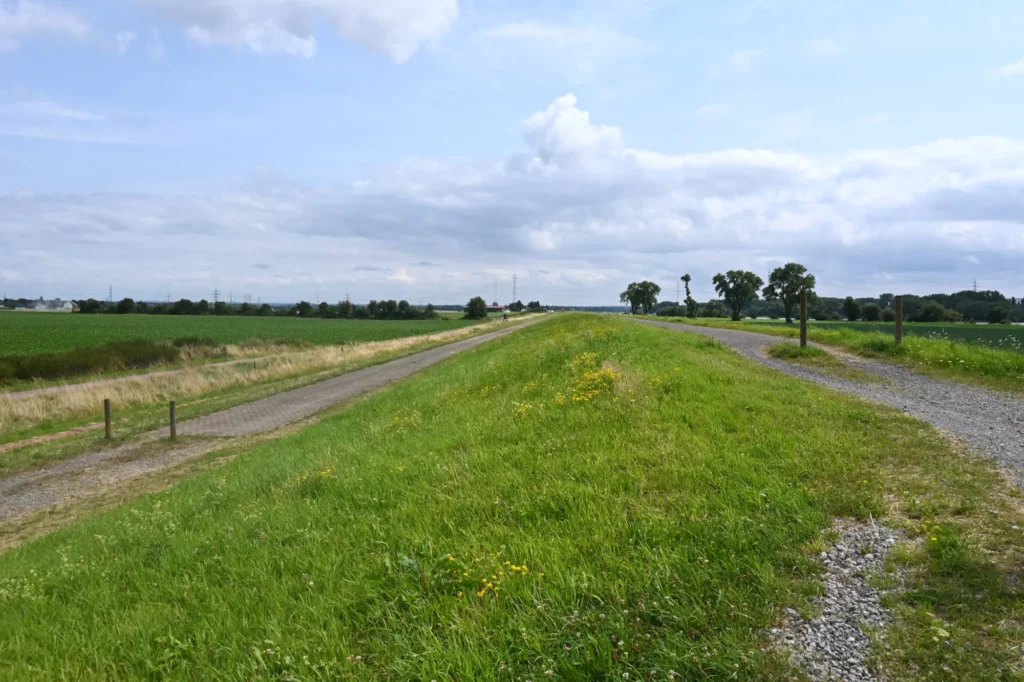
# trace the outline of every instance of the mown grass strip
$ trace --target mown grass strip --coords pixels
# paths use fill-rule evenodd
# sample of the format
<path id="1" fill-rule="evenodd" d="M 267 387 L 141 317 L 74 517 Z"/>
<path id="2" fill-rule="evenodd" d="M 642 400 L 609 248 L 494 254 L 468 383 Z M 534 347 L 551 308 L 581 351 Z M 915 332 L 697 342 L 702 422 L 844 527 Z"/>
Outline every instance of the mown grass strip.
<path id="1" fill-rule="evenodd" d="M 1020 571 L 1021 516 L 998 474 L 920 423 L 889 409 L 867 405 L 745 361 L 710 339 L 595 316 L 563 315 L 446 361 L 285 439 L 263 445 L 234 462 L 0 556 L 0 675 L 18 679 L 310 679 L 529 680 L 676 679 L 794 679 L 780 655 L 766 649 L 766 632 L 784 605 L 800 606 L 816 588 L 816 565 L 808 559 L 835 516 L 886 518 L 922 540 L 906 549 L 911 592 L 898 598 L 895 646 L 882 657 L 897 679 L 988 679 L 1017 674 L 1024 609 L 1014 571 Z"/>

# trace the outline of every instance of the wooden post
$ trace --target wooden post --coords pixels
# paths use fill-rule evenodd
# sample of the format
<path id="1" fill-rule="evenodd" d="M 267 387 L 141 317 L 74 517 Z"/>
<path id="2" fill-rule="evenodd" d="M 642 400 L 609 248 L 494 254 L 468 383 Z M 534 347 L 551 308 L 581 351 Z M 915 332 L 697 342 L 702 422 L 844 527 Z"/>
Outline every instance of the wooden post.
<path id="1" fill-rule="evenodd" d="M 903 296 L 895 296 L 894 300 L 896 317 L 895 322 L 895 341 L 896 345 L 901 345 L 903 338 Z"/>
<path id="2" fill-rule="evenodd" d="M 105 433 L 105 439 L 109 440 L 112 439 L 111 407 L 111 399 L 104 399 L 104 411 Z"/>
<path id="3" fill-rule="evenodd" d="M 171 400 L 169 406 L 169 419 L 170 439 L 173 440 L 176 438 L 176 424 L 175 405 L 175 401 Z"/>
<path id="4" fill-rule="evenodd" d="M 800 295 L 800 347 L 807 347 L 808 337 L 808 293 L 806 289 L 802 289 Z"/>

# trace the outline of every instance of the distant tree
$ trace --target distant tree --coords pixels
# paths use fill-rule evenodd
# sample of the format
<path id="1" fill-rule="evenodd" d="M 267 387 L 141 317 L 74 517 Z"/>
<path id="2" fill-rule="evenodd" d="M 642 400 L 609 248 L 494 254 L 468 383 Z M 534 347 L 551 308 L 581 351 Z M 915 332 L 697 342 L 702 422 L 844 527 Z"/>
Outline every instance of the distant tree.
<path id="1" fill-rule="evenodd" d="M 259 316 L 268 316 L 273 314 L 273 308 L 268 304 L 265 303 L 260 305 L 258 312 Z"/>
<path id="2" fill-rule="evenodd" d="M 129 298 L 124 298 L 117 303 L 116 310 L 116 314 L 129 314 L 135 312 L 136 305 L 133 299 Z"/>
<path id="3" fill-rule="evenodd" d="M 712 300 L 702 306 L 699 313 L 701 317 L 710 318 L 721 318 L 728 317 L 729 314 L 721 300 Z"/>
<path id="4" fill-rule="evenodd" d="M 397 305 L 398 312 L 404 316 L 409 310 L 410 306 L 407 300 L 400 300 Z"/>
<path id="5" fill-rule="evenodd" d="M 657 304 L 657 297 L 661 291 L 660 286 L 652 282 L 646 280 L 638 283 L 634 282 L 629 284 L 626 290 L 620 294 L 620 302 L 624 303 L 628 302 L 631 308 L 631 311 L 634 315 L 638 309 L 645 315 Z"/>
<path id="6" fill-rule="evenodd" d="M 763 284 L 763 280 L 754 273 L 747 271 L 731 270 L 724 274 L 718 273 L 712 278 L 716 290 L 722 297 L 726 305 L 731 311 L 733 321 L 739 321 L 743 307 L 748 303 L 759 298 L 757 292 Z"/>
<path id="7" fill-rule="evenodd" d="M 868 303 L 861 307 L 860 313 L 863 320 L 871 322 L 876 322 L 880 320 L 882 316 L 882 311 L 879 306 L 873 303 Z"/>
<path id="8" fill-rule="evenodd" d="M 195 305 L 191 300 L 183 298 L 172 304 L 169 314 L 184 315 L 191 315 L 195 314 Z"/>
<path id="9" fill-rule="evenodd" d="M 215 301 L 213 308 L 213 315 L 223 316 L 232 314 L 234 312 L 232 307 L 229 306 L 227 302 L 221 301 Z"/>
<path id="10" fill-rule="evenodd" d="M 886 322 L 894 322 L 897 316 L 895 310 L 890 307 L 886 307 L 882 312 L 882 320 Z"/>
<path id="11" fill-rule="evenodd" d="M 991 324 L 1003 324 L 1010 321 L 1010 316 L 1009 311 L 1002 307 L 992 307 L 988 313 L 988 322 Z"/>
<path id="12" fill-rule="evenodd" d="M 912 321 L 919 322 L 936 322 L 949 321 L 953 319 L 951 312 L 938 302 L 933 300 L 925 299 L 922 306 L 911 318 Z"/>
<path id="13" fill-rule="evenodd" d="M 377 313 L 378 303 L 376 300 L 370 300 L 366 306 L 365 309 L 368 317 L 376 317 Z"/>
<path id="14" fill-rule="evenodd" d="M 801 291 L 813 292 L 816 282 L 815 275 L 807 273 L 807 268 L 800 264 L 792 262 L 773 270 L 770 275 L 768 285 L 764 288 L 763 295 L 766 300 L 777 300 L 781 302 L 787 324 L 792 323 L 792 309 L 799 303 Z"/>
<path id="15" fill-rule="evenodd" d="M 389 318 L 394 316 L 398 308 L 397 301 L 390 299 L 378 303 L 377 317 Z"/>
<path id="16" fill-rule="evenodd" d="M 479 319 L 487 317 L 487 302 L 481 297 L 477 296 L 469 300 L 465 309 L 465 317 L 472 319 Z"/>
<path id="17" fill-rule="evenodd" d="M 353 311 L 353 307 L 352 303 L 348 300 L 344 300 L 339 302 L 337 306 L 338 316 L 342 318 L 348 318 L 352 316 Z"/>
<path id="18" fill-rule="evenodd" d="M 296 314 L 301 317 L 308 317 L 312 314 L 313 306 L 309 302 L 305 301 L 301 301 L 295 305 L 295 310 Z"/>
<path id="19" fill-rule="evenodd" d="M 691 318 L 696 318 L 697 316 L 699 304 L 691 295 L 690 283 L 692 279 L 689 273 L 682 275 L 681 279 L 684 283 L 686 297 L 685 301 L 686 311 L 686 317 Z"/>
<path id="20" fill-rule="evenodd" d="M 879 303 L 882 308 L 890 308 L 893 304 L 895 298 L 893 294 L 889 293 L 884 293 L 879 296 Z"/>
<path id="21" fill-rule="evenodd" d="M 254 311 L 254 307 L 248 302 L 243 302 L 238 308 L 237 312 L 241 315 L 252 315 Z"/>
<path id="22" fill-rule="evenodd" d="M 205 299 L 202 299 L 196 303 L 196 313 L 200 315 L 208 314 L 210 310 L 209 302 Z"/>
<path id="23" fill-rule="evenodd" d="M 527 307 L 528 311 L 532 312 L 536 312 L 541 311 L 542 307 L 539 301 L 532 301 L 528 302 Z"/>
<path id="24" fill-rule="evenodd" d="M 843 312 L 848 321 L 857 321 L 860 317 L 860 306 L 852 296 L 847 296 L 843 302 Z"/>
<path id="25" fill-rule="evenodd" d="M 439 317 L 433 304 L 428 303 L 422 312 L 422 319 L 434 319 Z"/>
<path id="26" fill-rule="evenodd" d="M 103 303 L 93 298 L 90 298 L 80 302 L 79 307 L 79 312 L 83 314 L 93 314 L 102 312 L 103 307 Z M 25 305 L 24 303 L 20 303 L 20 305 Z"/>
<path id="27" fill-rule="evenodd" d="M 330 305 L 325 301 L 318 304 L 316 311 L 316 315 L 322 318 L 326 318 L 330 316 Z"/>
<path id="28" fill-rule="evenodd" d="M 525 307 L 523 303 L 519 300 L 517 300 L 509 305 L 509 310 L 513 312 L 521 312 Z"/>

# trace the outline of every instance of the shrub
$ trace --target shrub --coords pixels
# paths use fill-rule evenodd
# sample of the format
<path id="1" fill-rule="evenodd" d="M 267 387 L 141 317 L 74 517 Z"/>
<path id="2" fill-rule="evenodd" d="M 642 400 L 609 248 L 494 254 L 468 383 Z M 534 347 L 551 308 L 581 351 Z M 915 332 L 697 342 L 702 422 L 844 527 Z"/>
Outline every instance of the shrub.
<path id="1" fill-rule="evenodd" d="M 895 311 L 890 308 L 886 308 L 882 313 L 882 320 L 886 322 L 894 322 L 897 316 Z"/>
<path id="2" fill-rule="evenodd" d="M 465 311 L 465 318 L 476 319 L 485 318 L 487 315 L 487 305 L 482 297 L 477 296 L 468 301 Z"/>
<path id="3" fill-rule="evenodd" d="M 863 306 L 860 311 L 863 320 L 871 322 L 876 322 L 880 320 L 882 315 L 881 310 L 877 304 L 870 303 Z"/>

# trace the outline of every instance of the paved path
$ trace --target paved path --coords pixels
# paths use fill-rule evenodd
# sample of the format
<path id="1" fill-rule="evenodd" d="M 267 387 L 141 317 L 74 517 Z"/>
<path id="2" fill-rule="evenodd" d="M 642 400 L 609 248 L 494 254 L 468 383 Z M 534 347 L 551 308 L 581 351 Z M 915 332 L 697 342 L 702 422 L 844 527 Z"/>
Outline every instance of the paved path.
<path id="1" fill-rule="evenodd" d="M 779 370 L 857 396 L 894 407 L 959 437 L 968 444 L 982 450 L 1010 472 L 1018 486 L 1024 487 L 1024 399 L 957 382 L 934 379 L 911 371 L 897 364 L 843 355 L 843 359 L 852 367 L 882 377 L 886 382 L 864 382 L 818 373 L 809 368 L 768 357 L 763 348 L 787 339 L 758 333 L 650 320 L 637 320 L 642 323 L 674 330 L 701 334 L 715 338 L 732 347 L 745 356 Z"/>
<path id="2" fill-rule="evenodd" d="M 157 439 L 167 436 L 167 429 L 151 432 L 138 441 L 88 453 L 41 468 L 23 472 L 0 481 L 0 522 L 9 522 L 50 507 L 96 496 L 142 475 L 158 471 L 201 455 L 213 449 L 217 437 L 245 436 L 265 432 L 312 415 L 337 403 L 404 378 L 454 355 L 511 333 L 542 318 L 509 325 L 495 331 L 450 343 L 259 400 L 178 424 L 178 435 L 206 437 L 198 439 L 192 438 L 175 445 Z"/>

